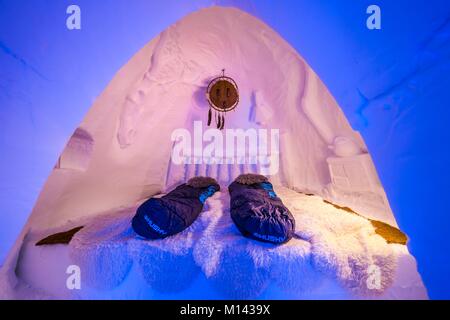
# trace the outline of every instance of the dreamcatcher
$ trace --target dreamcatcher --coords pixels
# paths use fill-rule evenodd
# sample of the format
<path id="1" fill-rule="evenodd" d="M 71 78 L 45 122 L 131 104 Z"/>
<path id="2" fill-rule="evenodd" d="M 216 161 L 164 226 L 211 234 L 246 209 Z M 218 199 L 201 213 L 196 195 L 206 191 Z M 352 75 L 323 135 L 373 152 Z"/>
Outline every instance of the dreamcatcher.
<path id="1" fill-rule="evenodd" d="M 236 82 L 230 77 L 225 76 L 225 69 L 223 69 L 221 76 L 214 79 L 208 84 L 206 96 L 210 107 L 208 113 L 208 126 L 210 126 L 212 121 L 213 115 L 213 111 L 216 124 L 218 129 L 223 130 L 225 123 L 225 113 L 235 109 L 239 101 L 239 97 L 238 88 Z"/>

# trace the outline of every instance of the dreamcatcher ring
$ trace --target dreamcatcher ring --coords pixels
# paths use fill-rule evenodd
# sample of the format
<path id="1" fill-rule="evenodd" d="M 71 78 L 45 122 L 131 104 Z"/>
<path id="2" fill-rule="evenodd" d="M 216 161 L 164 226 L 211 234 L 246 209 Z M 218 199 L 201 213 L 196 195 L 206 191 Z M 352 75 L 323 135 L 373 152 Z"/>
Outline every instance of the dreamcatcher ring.
<path id="1" fill-rule="evenodd" d="M 212 110 L 216 111 L 215 112 L 215 117 L 217 128 L 221 130 L 224 128 L 225 122 L 225 118 L 224 114 L 235 109 L 239 102 L 239 94 L 238 87 L 236 83 L 231 77 L 225 76 L 225 69 L 222 70 L 222 75 L 213 79 L 209 84 L 207 88 L 206 97 L 210 106 L 208 114 L 208 127 L 211 123 L 212 119 Z"/>

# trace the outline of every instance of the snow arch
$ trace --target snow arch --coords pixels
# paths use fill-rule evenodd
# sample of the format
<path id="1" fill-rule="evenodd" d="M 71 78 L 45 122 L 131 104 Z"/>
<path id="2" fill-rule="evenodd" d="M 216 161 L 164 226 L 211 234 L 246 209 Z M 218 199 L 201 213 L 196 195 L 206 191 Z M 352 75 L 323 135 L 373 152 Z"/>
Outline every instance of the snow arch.
<path id="1" fill-rule="evenodd" d="M 297 52 L 272 29 L 256 18 L 235 8 L 211 7 L 191 14 L 168 28 L 144 47 L 120 70 L 92 107 L 81 125 L 91 135 L 95 145 L 90 156 L 89 166 L 82 171 L 62 174 L 54 171 L 48 180 L 29 222 L 43 227 L 55 226 L 71 218 L 89 215 L 143 199 L 164 190 L 195 175 L 211 175 L 225 185 L 241 172 L 258 172 L 260 167 L 247 164 L 208 164 L 194 159 L 193 164 L 175 165 L 170 157 L 174 144 L 171 134 L 178 129 L 185 129 L 193 133 L 195 124 L 201 120 L 205 131 L 208 106 L 204 94 L 208 82 L 225 68 L 228 75 L 233 77 L 239 85 L 240 103 L 236 110 L 227 115 L 227 129 L 279 130 L 279 170 L 270 177 L 274 183 L 307 193 L 315 193 L 334 201 L 354 208 L 372 217 L 396 224 L 371 159 L 360 135 L 351 128 L 342 111 L 323 83 Z"/>

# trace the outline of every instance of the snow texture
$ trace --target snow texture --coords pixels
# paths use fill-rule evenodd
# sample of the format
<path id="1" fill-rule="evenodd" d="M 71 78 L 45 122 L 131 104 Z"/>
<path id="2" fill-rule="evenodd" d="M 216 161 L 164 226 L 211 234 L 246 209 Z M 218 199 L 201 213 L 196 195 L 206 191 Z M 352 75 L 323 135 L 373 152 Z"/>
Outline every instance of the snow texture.
<path id="1" fill-rule="evenodd" d="M 85 130 L 81 128 L 77 128 L 75 132 L 72 136 L 68 143 L 57 164 L 57 168 L 64 169 L 80 170 L 82 171 L 86 170 L 89 165 L 90 158 L 92 154 L 94 145 L 94 141 L 90 134 Z"/>

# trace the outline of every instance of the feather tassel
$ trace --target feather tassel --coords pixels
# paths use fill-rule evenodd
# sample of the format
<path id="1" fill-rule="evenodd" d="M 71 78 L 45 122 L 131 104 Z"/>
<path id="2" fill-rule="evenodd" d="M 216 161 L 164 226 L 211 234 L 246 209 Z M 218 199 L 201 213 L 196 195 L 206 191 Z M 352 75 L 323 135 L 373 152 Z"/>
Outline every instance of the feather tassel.
<path id="1" fill-rule="evenodd" d="M 221 117 L 219 113 L 217 124 L 217 129 L 220 129 L 221 127 Z"/>
<path id="2" fill-rule="evenodd" d="M 222 115 L 221 127 L 220 130 L 223 130 L 224 129 L 225 121 L 225 117 Z"/>
<path id="3" fill-rule="evenodd" d="M 209 127 L 211 125 L 212 115 L 211 107 L 208 112 L 208 121 L 207 123 Z"/>

